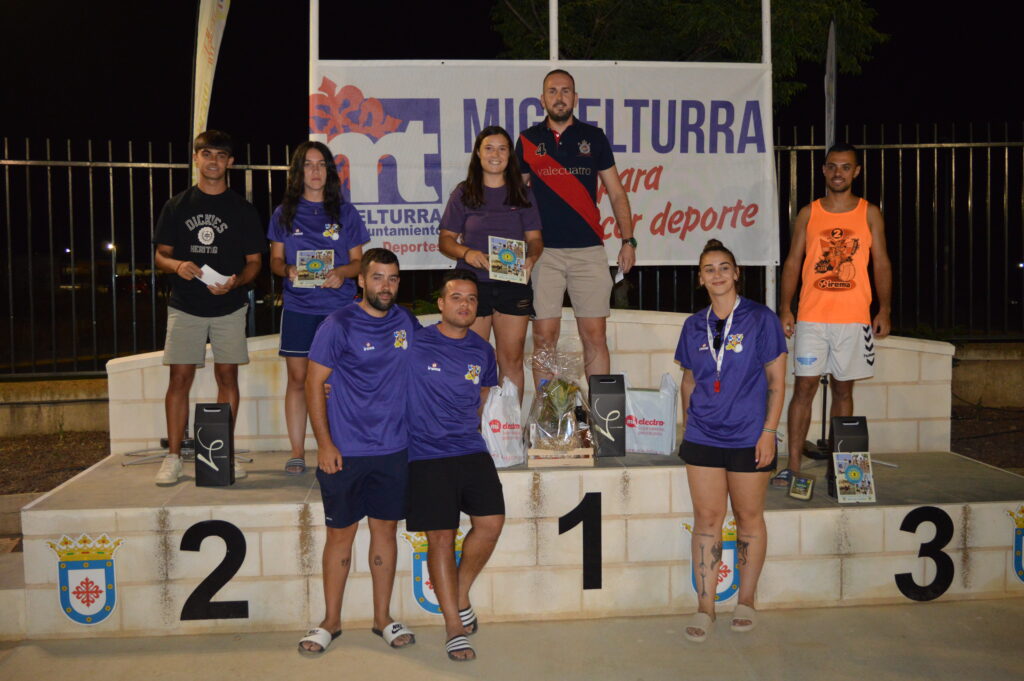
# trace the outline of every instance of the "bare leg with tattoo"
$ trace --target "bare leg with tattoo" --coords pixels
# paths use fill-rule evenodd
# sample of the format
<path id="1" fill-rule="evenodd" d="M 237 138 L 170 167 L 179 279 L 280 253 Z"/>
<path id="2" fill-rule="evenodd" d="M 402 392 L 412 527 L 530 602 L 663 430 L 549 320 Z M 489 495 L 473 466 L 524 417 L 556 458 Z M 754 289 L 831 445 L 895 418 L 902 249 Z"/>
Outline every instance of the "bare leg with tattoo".
<path id="1" fill-rule="evenodd" d="M 396 536 L 397 521 L 368 518 L 370 533 L 369 566 L 371 574 L 374 611 L 374 629 L 382 630 L 394 621 L 390 614 L 390 604 L 396 572 L 397 548 Z M 403 647 L 413 641 L 411 635 L 403 635 L 394 640 L 393 647 Z"/>
<path id="2" fill-rule="evenodd" d="M 722 524 L 725 516 L 728 490 L 725 469 L 686 465 L 687 477 L 694 510 L 694 520 L 691 544 L 691 555 L 698 596 L 698 613 L 704 613 L 713 621 L 715 617 L 715 598 L 718 582 L 717 578 L 722 556 Z M 701 637 L 708 632 L 700 632 L 701 627 L 687 626 L 687 633 L 692 637 Z"/>
<path id="3" fill-rule="evenodd" d="M 340 616 L 344 591 L 350 569 L 352 546 L 358 523 L 354 523 L 344 528 L 327 527 L 327 532 L 322 561 L 325 604 L 325 615 L 319 626 L 331 633 L 340 631 L 341 625 Z M 322 650 L 322 646 L 312 641 L 303 641 L 300 646 L 307 651 L 316 652 Z"/>
<path id="4" fill-rule="evenodd" d="M 737 524 L 737 542 L 736 565 L 740 578 L 740 588 L 738 594 L 738 604 L 753 609 L 759 577 L 763 567 L 767 548 L 767 534 L 763 511 L 766 492 L 770 473 L 744 473 L 728 472 L 728 485 L 733 511 Z M 748 627 L 754 624 L 752 616 L 737 617 L 732 622 L 734 627 Z"/>

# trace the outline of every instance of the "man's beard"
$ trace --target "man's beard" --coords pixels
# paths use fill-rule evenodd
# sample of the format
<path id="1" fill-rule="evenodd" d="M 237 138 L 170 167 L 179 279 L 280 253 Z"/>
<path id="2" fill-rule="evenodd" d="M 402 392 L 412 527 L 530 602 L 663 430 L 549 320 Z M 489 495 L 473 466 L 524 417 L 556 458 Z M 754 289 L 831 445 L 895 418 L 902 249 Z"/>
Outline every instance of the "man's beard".
<path id="1" fill-rule="evenodd" d="M 365 297 L 368 303 L 374 308 L 382 312 L 386 312 L 394 305 L 394 296 L 392 295 L 391 299 L 387 302 L 383 302 L 377 295 L 367 292 Z"/>
<path id="2" fill-rule="evenodd" d="M 547 112 L 548 117 L 552 122 L 559 123 L 565 122 L 571 119 L 573 115 L 573 111 L 571 108 L 567 108 L 564 113 L 560 114 L 555 113 L 549 109 Z"/>

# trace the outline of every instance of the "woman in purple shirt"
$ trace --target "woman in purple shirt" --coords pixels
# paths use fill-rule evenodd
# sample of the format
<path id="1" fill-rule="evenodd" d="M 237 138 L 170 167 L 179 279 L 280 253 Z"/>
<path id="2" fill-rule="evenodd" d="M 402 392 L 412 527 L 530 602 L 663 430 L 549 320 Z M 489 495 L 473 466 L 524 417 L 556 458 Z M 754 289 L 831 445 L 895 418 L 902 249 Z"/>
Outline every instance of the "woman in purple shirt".
<path id="1" fill-rule="evenodd" d="M 285 415 L 292 456 L 285 464 L 287 474 L 297 475 L 306 471 L 304 445 L 307 419 L 307 407 L 304 389 L 309 351 L 315 331 L 327 315 L 352 302 L 356 291 L 355 278 L 358 274 L 363 245 L 369 241 L 369 235 L 356 208 L 344 200 L 334 160 L 329 149 L 324 143 L 308 141 L 299 145 L 291 160 L 284 197 L 270 219 L 268 235 L 271 245 L 271 272 L 283 278 L 283 301 L 279 355 L 285 357 L 288 379 L 285 397 Z M 297 270 L 301 263 L 304 270 L 302 278 Z"/>
<path id="2" fill-rule="evenodd" d="M 508 133 L 498 125 L 483 128 L 476 138 L 466 180 L 458 185 L 451 195 L 439 225 L 439 251 L 458 261 L 455 267 L 472 270 L 478 276 L 478 316 L 471 329 L 488 341 L 493 327 L 500 381 L 507 376 L 517 385 L 521 402 L 524 388 L 523 350 L 529 318 L 532 313 L 533 290 L 529 282 L 531 271 L 543 249 L 540 216 L 531 192 L 525 185 Z M 515 241 L 495 243 L 496 239 Z"/>
<path id="3" fill-rule="evenodd" d="M 704 642 L 713 625 L 719 569 L 723 551 L 722 526 L 730 499 L 737 526 L 735 564 L 740 580 L 737 605 L 731 617 L 732 631 L 749 631 L 755 624 L 754 598 L 767 547 L 764 503 L 770 472 L 776 468 L 776 431 L 784 402 L 786 342 L 779 319 L 769 308 L 740 296 L 737 289 L 740 273 L 733 255 L 719 240 L 708 240 L 699 260 L 699 280 L 709 294 L 711 305 L 690 316 L 683 325 L 675 357 L 684 369 L 681 389 L 685 431 L 679 454 L 685 462 L 694 512 L 691 549 L 694 582 L 698 597 L 698 611 L 685 629 L 685 637 L 694 642 Z"/>

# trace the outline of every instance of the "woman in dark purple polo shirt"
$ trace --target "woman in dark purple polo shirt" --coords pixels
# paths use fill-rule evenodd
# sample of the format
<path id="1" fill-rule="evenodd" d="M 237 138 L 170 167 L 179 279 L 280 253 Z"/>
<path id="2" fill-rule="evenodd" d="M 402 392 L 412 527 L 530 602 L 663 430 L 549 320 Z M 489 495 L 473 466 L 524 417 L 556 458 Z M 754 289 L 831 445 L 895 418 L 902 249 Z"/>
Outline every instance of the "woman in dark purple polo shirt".
<path id="1" fill-rule="evenodd" d="M 456 267 L 473 270 L 478 280 L 478 313 L 472 329 L 488 342 L 493 327 L 500 382 L 507 376 L 517 385 L 521 402 L 524 388 L 523 350 L 529 318 L 532 313 L 533 291 L 529 281 L 532 269 L 543 249 L 540 216 L 530 189 L 525 186 L 510 137 L 501 126 L 490 126 L 482 130 L 476 138 L 466 179 L 457 186 L 451 195 L 439 225 L 439 251 L 457 261 Z M 517 251 L 514 243 L 497 244 L 492 238 L 525 243 L 525 253 Z M 491 265 L 492 258 L 499 263 L 495 274 Z M 520 278 L 524 283 L 496 278 Z"/>

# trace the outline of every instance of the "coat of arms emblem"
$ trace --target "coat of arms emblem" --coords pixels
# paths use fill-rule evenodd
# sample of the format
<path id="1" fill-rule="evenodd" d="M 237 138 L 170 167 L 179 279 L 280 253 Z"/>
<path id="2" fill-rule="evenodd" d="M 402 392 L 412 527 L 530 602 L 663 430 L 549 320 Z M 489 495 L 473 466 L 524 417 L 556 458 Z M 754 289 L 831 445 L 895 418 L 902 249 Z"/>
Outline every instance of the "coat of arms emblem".
<path id="1" fill-rule="evenodd" d="M 1013 557 L 1013 570 L 1018 579 L 1024 582 L 1024 549 L 1024 505 L 1020 505 L 1016 512 L 1006 511 L 1013 518 L 1014 524 Z"/>
<path id="2" fill-rule="evenodd" d="M 417 604 L 425 611 L 432 614 L 441 614 L 441 609 L 435 592 L 429 577 L 427 566 L 428 541 L 424 532 L 403 532 L 402 536 L 410 545 L 413 551 L 412 570 L 413 574 L 412 587 L 413 595 Z M 462 528 L 458 528 L 455 539 L 455 550 L 456 566 L 461 561 L 462 547 L 465 534 Z"/>
<path id="3" fill-rule="evenodd" d="M 76 541 L 65 535 L 58 542 L 46 542 L 58 557 L 58 590 L 61 609 L 67 617 L 79 624 L 93 625 L 103 621 L 113 612 L 117 600 L 116 595 L 117 591 L 115 579 L 114 554 L 124 541 L 120 538 L 112 540 L 104 533 L 94 540 L 84 533 Z"/>

